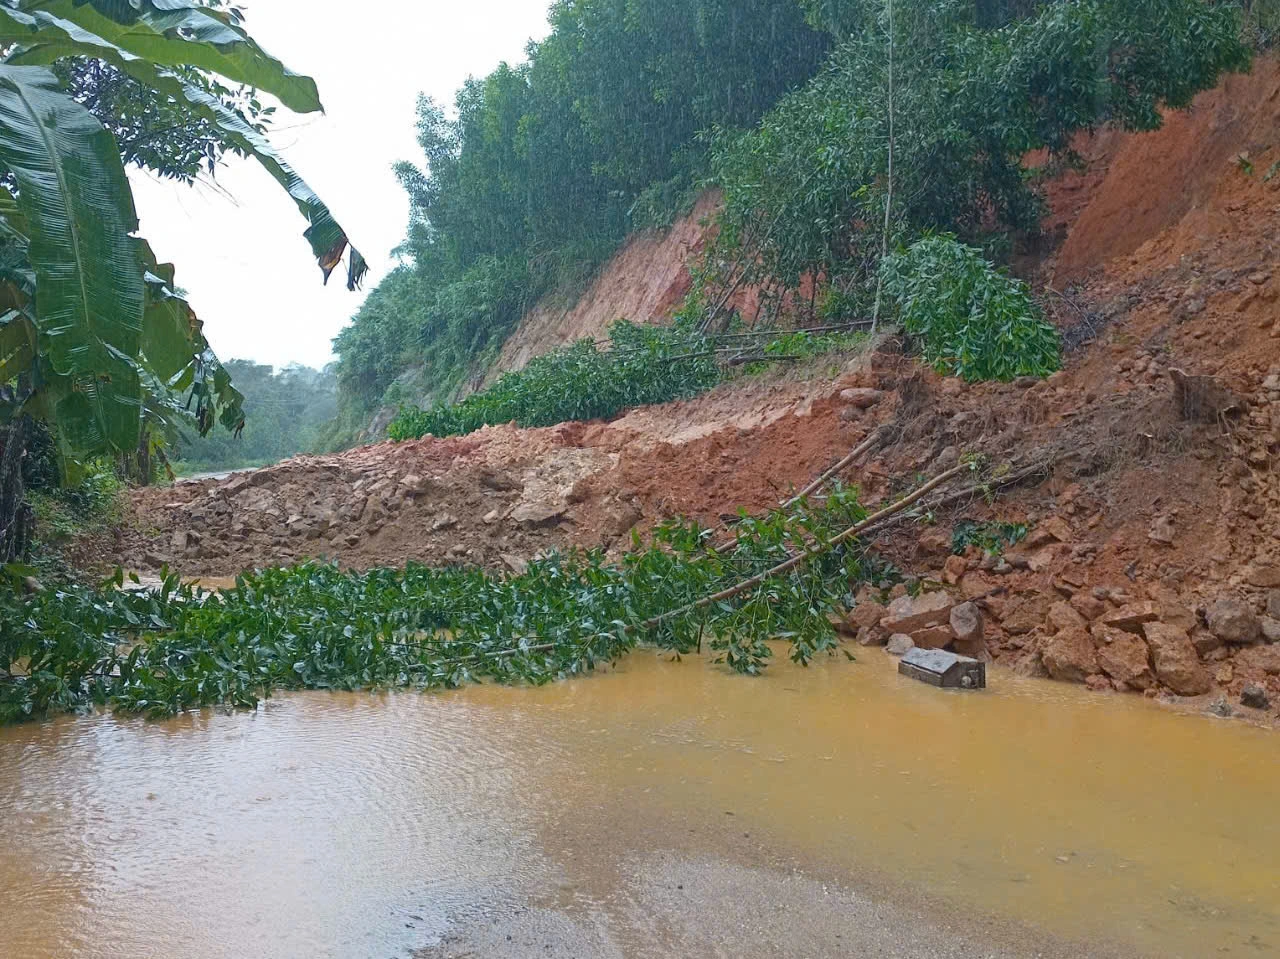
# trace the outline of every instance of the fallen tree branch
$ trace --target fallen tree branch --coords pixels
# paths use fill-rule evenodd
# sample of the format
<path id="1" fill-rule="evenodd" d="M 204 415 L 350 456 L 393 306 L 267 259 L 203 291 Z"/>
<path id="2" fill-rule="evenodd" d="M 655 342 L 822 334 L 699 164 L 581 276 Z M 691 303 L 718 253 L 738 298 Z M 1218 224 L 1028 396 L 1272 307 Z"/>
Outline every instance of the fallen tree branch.
<path id="1" fill-rule="evenodd" d="M 787 572 L 829 551 L 839 545 L 862 534 L 867 529 L 880 522 L 905 510 L 940 486 L 974 467 L 963 464 L 939 475 L 903 499 L 839 534 L 835 537 L 733 587 L 648 620 L 641 625 L 646 629 L 652 629 L 669 620 L 735 597 L 754 588 L 769 579 Z"/>
<path id="2" fill-rule="evenodd" d="M 779 508 L 786 509 L 820 489 L 846 469 L 861 456 L 870 450 L 878 443 L 884 427 L 880 427 L 875 430 L 860 444 L 839 462 L 822 474 L 796 495 L 779 503 Z M 713 553 L 723 554 L 738 544 L 738 539 L 713 547 Z M 728 529 L 728 523 L 723 523 L 715 530 Z"/>
<path id="3" fill-rule="evenodd" d="M 932 512 L 975 497 L 1016 485 L 1033 476 L 1046 473 L 1053 466 L 1053 460 L 1046 460 L 1037 462 L 999 478 L 982 483 L 972 485 L 925 504 L 921 507 Z M 877 533 L 908 518 L 904 513 L 886 518 L 876 524 L 874 531 Z"/>

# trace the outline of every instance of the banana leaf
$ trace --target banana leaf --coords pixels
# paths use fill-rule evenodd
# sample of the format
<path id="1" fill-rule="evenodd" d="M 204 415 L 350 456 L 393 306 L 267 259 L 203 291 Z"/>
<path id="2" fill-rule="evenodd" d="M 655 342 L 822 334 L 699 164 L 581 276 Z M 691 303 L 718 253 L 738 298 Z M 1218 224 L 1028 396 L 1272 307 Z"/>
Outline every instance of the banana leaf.
<path id="1" fill-rule="evenodd" d="M 140 348 L 145 292 L 131 235 L 138 225 L 131 194 L 114 139 L 87 110 L 68 96 L 53 73 L 45 68 L 0 64 L 0 161 L 18 183 L 17 208 L 26 223 L 29 240 L 28 257 L 36 279 L 35 322 L 41 354 L 46 354 L 53 375 L 68 380 L 53 408 L 61 433 L 72 445 L 87 453 L 136 449 L 140 437 L 141 385 L 132 362 Z"/>
<path id="2" fill-rule="evenodd" d="M 275 150 L 268 139 L 216 97 L 174 73 L 136 55 L 70 21 L 41 10 L 28 13 L 0 7 L 0 42 L 10 41 L 22 43 L 7 59 L 12 64 L 48 64 L 67 56 L 92 56 L 114 65 L 142 83 L 175 99 L 218 128 L 228 143 L 257 160 L 290 195 L 309 225 L 305 233 L 326 281 L 348 250 L 347 289 L 357 290 L 368 271 L 368 265 L 316 193 Z"/>

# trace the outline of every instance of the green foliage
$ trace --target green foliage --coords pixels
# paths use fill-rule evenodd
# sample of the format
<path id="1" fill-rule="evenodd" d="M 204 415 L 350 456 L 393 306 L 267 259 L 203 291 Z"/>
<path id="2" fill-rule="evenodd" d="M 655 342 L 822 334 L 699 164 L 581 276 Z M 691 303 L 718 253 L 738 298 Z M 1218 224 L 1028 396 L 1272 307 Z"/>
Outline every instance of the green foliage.
<path id="1" fill-rule="evenodd" d="M 200 324 L 175 290 L 172 268 L 158 264 L 146 243 L 135 236 L 138 224 L 122 161 L 157 164 L 160 174 L 191 178 L 201 159 L 213 163 L 227 148 L 258 160 L 286 189 L 308 221 L 307 235 L 326 279 L 350 244 L 324 205 L 274 151 L 261 132 L 267 108 L 220 85 L 216 77 L 271 93 L 292 109 L 307 112 L 321 109 L 313 80 L 290 72 L 263 51 L 240 27 L 238 14 L 174 0 L 130 0 L 5 0 L 0 9 L 0 160 L 8 187 L 0 197 L 4 313 L 0 325 L 0 385 L 17 380 L 18 389 L 0 403 L 0 423 L 25 413 L 54 425 L 66 459 L 101 454 L 136 456 L 147 434 L 172 432 L 183 406 L 172 395 L 190 391 L 196 429 L 206 433 L 218 419 L 234 430 L 242 424 L 238 394 L 206 342 Z M 130 136 L 163 134 L 155 124 L 175 120 L 177 152 L 143 149 L 139 138 L 124 148 L 93 114 L 128 100 L 131 113 L 111 125 Z M 362 257 L 350 250 L 348 284 L 354 286 L 366 270 Z"/>
<path id="2" fill-rule="evenodd" d="M 1073 134 L 1105 124 L 1143 131 L 1160 126 L 1159 107 L 1186 108 L 1196 93 L 1215 85 L 1222 72 L 1248 68 L 1249 54 L 1241 40 L 1238 8 L 1192 0 L 1011 0 L 895 0 L 892 33 L 883 0 L 805 0 L 809 17 L 841 39 L 820 74 L 769 112 L 755 130 L 717 129 L 711 139 L 711 174 L 726 196 L 718 244 L 709 259 L 754 281 L 776 280 L 794 289 L 804 276 L 821 276 L 845 293 L 875 285 L 886 212 L 890 208 L 890 245 L 909 242 L 927 231 L 955 232 L 967 241 L 989 245 L 992 235 L 1038 230 L 1042 204 L 1022 164 L 1028 152 L 1041 148 L 1069 157 Z M 889 153 L 892 141 L 894 161 L 890 203 Z"/>
<path id="3" fill-rule="evenodd" d="M 919 341 L 924 358 L 940 372 L 973 381 L 986 380 L 1010 381 L 1020 376 L 1046 376 L 1061 368 L 1061 339 L 1055 327 L 1044 319 L 1026 284 L 993 267 L 977 249 L 963 245 L 950 236 L 929 236 L 890 256 L 882 264 L 885 294 L 896 303 L 904 330 Z"/>
<path id="4" fill-rule="evenodd" d="M 331 368 L 321 371 L 294 364 L 277 372 L 272 367 L 243 360 L 230 360 L 225 366 L 245 398 L 246 425 L 239 439 L 224 431 L 203 436 L 187 433 L 173 457 L 175 470 L 182 473 L 218 472 L 271 464 L 301 453 L 320 451 L 324 445 L 323 431 L 337 412 L 337 382 Z"/>
<path id="5" fill-rule="evenodd" d="M 546 293 L 574 299 L 630 230 L 664 226 L 693 202 L 705 169 L 705 147 L 695 135 L 707 126 L 753 124 L 783 92 L 813 75 L 829 46 L 829 38 L 808 26 L 793 0 L 559 0 L 550 11 L 551 35 L 529 47 L 528 61 L 465 83 L 451 109 L 425 98 L 419 104 L 418 136 L 425 164 L 402 164 L 398 171 L 413 203 L 410 234 L 404 250 L 414 264 L 387 279 L 336 342 L 344 408 L 376 409 L 389 385 L 407 371 L 431 386 L 431 398 L 439 401 L 497 350 L 527 309 Z"/>
<path id="6" fill-rule="evenodd" d="M 249 708 L 276 689 L 450 688 L 477 681 L 540 684 L 588 671 L 643 642 L 683 654 L 710 647 L 718 660 L 739 673 L 757 674 L 767 666 L 773 639 L 789 643 L 791 659 L 804 664 L 838 646 L 826 614 L 850 603 L 851 585 L 881 571 L 857 543 L 846 543 L 737 597 L 652 624 L 652 620 L 767 571 L 798 551 L 817 548 L 866 516 L 853 490 L 836 488 L 821 506 L 799 505 L 738 524 L 736 546 L 722 553 L 713 549 L 713 532 L 693 524 L 669 523 L 654 530 L 649 547 L 637 546 L 616 565 L 596 553 L 561 554 L 537 561 L 523 575 L 495 576 L 474 569 L 415 567 L 355 574 L 313 564 L 241 576 L 234 587 L 206 596 L 168 576 L 158 591 L 123 591 L 121 578 L 98 589 L 72 587 L 25 597 L 0 590 L 0 724 L 108 703 L 119 710 L 161 716 L 213 704 Z"/>
<path id="7" fill-rule="evenodd" d="M 86 464 L 84 477 L 76 485 L 64 485 L 31 494 L 31 501 L 36 513 L 37 523 L 36 534 L 42 546 L 53 546 L 84 534 L 104 531 L 116 523 L 121 515 L 121 498 L 124 486 L 110 461 L 99 459 Z"/>
<path id="8" fill-rule="evenodd" d="M 611 349 L 601 351 L 592 340 L 582 340 L 569 347 L 535 358 L 523 370 L 505 375 L 491 387 L 454 405 L 441 404 L 429 410 L 403 409 L 388 431 L 395 440 L 414 439 L 425 435 L 444 436 L 466 434 L 485 426 L 513 422 L 525 427 L 541 427 L 569 421 L 609 417 L 629 407 L 658 403 L 698 394 L 717 384 L 721 376 L 710 341 L 684 326 L 669 328 L 637 325 L 621 320 L 610 329 Z"/>
<path id="9" fill-rule="evenodd" d="M 998 522 L 978 522 L 965 520 L 956 524 L 953 529 L 952 550 L 954 554 L 961 555 L 971 547 L 976 547 L 989 555 L 999 555 L 1008 547 L 1014 546 L 1026 538 L 1029 530 L 1026 524 L 1017 524 Z"/>

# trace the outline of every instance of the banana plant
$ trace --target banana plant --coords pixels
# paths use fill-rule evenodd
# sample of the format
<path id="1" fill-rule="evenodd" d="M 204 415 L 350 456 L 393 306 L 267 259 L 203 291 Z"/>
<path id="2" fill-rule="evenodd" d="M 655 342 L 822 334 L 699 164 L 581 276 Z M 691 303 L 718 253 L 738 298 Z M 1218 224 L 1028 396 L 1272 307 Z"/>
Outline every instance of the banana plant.
<path id="1" fill-rule="evenodd" d="M 348 289 L 357 289 L 369 267 L 322 201 L 273 148 L 262 132 L 190 78 L 207 74 L 269 94 L 297 113 L 323 110 L 313 79 L 293 73 L 264 51 L 241 27 L 238 13 L 176 0 L 0 0 L 0 171 L 7 186 L 0 190 L 0 385 L 17 384 L 0 403 L 0 425 L 18 414 L 32 415 L 53 424 L 66 462 L 97 453 L 135 453 L 150 424 L 169 422 L 177 406 L 161 393 L 185 397 L 185 409 L 201 433 L 220 423 L 233 431 L 243 427 L 242 399 L 206 341 L 200 321 L 175 287 L 172 266 L 159 264 L 138 230 L 132 195 L 115 139 L 62 85 L 50 66 L 66 57 L 92 57 L 108 63 L 213 126 L 228 145 L 257 160 L 290 195 L 307 222 L 306 237 L 326 282 L 346 255 Z"/>

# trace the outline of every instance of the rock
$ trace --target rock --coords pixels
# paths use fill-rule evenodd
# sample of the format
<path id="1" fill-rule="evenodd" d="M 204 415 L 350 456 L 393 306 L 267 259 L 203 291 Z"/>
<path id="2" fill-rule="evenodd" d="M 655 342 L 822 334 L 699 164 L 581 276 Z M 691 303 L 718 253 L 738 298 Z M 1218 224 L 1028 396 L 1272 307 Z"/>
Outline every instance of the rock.
<path id="1" fill-rule="evenodd" d="M 202 542 L 202 534 L 194 530 L 186 529 L 181 529 L 174 532 L 172 539 L 172 545 L 175 552 L 180 554 L 196 547 Z"/>
<path id="2" fill-rule="evenodd" d="M 1234 680 L 1234 670 L 1231 664 L 1227 663 L 1219 667 L 1215 675 L 1215 682 L 1223 686 L 1229 685 Z"/>
<path id="3" fill-rule="evenodd" d="M 501 512 L 496 509 L 492 510 L 483 517 L 482 522 L 487 525 L 491 525 L 498 522 L 501 517 Z"/>
<path id="4" fill-rule="evenodd" d="M 1270 644 L 1280 643 L 1280 620 L 1275 619 L 1268 616 L 1260 619 L 1261 632 L 1264 641 Z"/>
<path id="5" fill-rule="evenodd" d="M 429 488 L 429 482 L 419 475 L 410 473 L 403 477 L 400 482 L 400 488 L 406 494 L 412 497 L 417 497 L 426 493 Z"/>
<path id="6" fill-rule="evenodd" d="M 1113 689 L 1111 681 L 1104 674 L 1094 674 L 1086 678 L 1085 685 L 1091 690 L 1097 692 L 1107 692 Z"/>
<path id="7" fill-rule="evenodd" d="M 518 575 L 522 575 L 526 573 L 528 569 L 528 562 L 519 556 L 503 553 L 500 557 L 503 563 Z"/>
<path id="8" fill-rule="evenodd" d="M 1267 710 L 1271 708 L 1271 703 L 1266 689 L 1258 684 L 1249 684 L 1242 691 L 1240 701 L 1243 706 L 1257 710 Z"/>
<path id="9" fill-rule="evenodd" d="M 1182 696 L 1197 696 L 1208 692 L 1212 684 L 1208 672 L 1200 663 L 1195 649 L 1185 630 L 1173 625 L 1162 623 L 1149 623 L 1143 626 L 1157 678 L 1176 694 Z"/>
<path id="10" fill-rule="evenodd" d="M 1270 618 L 1280 620 L 1280 589 L 1274 589 L 1269 592 L 1266 599 L 1266 610 L 1267 614 Z"/>
<path id="11" fill-rule="evenodd" d="M 1247 568 L 1244 575 L 1249 585 L 1261 588 L 1272 589 L 1280 586 L 1280 567 L 1268 565 L 1254 565 Z"/>
<path id="12" fill-rule="evenodd" d="M 1211 632 L 1225 643 L 1246 644 L 1256 642 L 1261 636 L 1260 622 L 1250 606 L 1238 597 L 1222 597 L 1212 604 L 1207 613 L 1207 623 Z"/>
<path id="13" fill-rule="evenodd" d="M 455 517 L 446 513 L 437 517 L 432 525 L 432 531 L 438 532 L 450 529 L 455 527 L 459 524 L 459 520 Z"/>
<path id="14" fill-rule="evenodd" d="M 895 656 L 903 656 L 915 646 L 914 642 L 910 636 L 903 634 L 896 634 L 891 636 L 885 648 L 888 653 Z"/>
<path id="15" fill-rule="evenodd" d="M 943 574 L 943 582 L 948 585 L 957 585 L 964 576 L 967 570 L 967 561 L 964 556 L 953 555 L 948 557 L 944 565 Z"/>
<path id="16" fill-rule="evenodd" d="M 1074 594 L 1069 602 L 1070 607 L 1088 622 L 1098 619 L 1108 608 L 1106 603 L 1085 592 L 1081 591 Z"/>
<path id="17" fill-rule="evenodd" d="M 1150 666 L 1148 646 L 1143 639 L 1132 633 L 1120 631 L 1114 631 L 1108 634 L 1110 641 L 1102 644 L 1097 651 L 1097 660 L 1103 671 L 1119 683 L 1137 690 L 1145 690 L 1154 684 L 1155 676 Z"/>
<path id="18" fill-rule="evenodd" d="M 1100 619 L 1101 623 L 1109 627 L 1136 633 L 1140 632 L 1145 624 L 1159 620 L 1159 610 L 1155 603 L 1148 601 L 1137 603 L 1131 603 L 1104 614 Z"/>
<path id="19" fill-rule="evenodd" d="M 860 646 L 867 647 L 875 647 L 884 646 L 886 642 L 885 634 L 881 630 L 869 627 L 864 627 L 859 629 L 856 635 L 856 641 Z"/>
<path id="20" fill-rule="evenodd" d="M 1203 658 L 1207 657 L 1216 650 L 1223 648 L 1223 641 L 1206 629 L 1194 628 L 1191 633 L 1191 640 L 1198 654 Z"/>
<path id="21" fill-rule="evenodd" d="M 1087 620 L 1071 605 L 1066 601 L 1055 603 L 1050 607 L 1046 621 L 1054 633 L 1069 629 L 1084 629 L 1087 625 Z"/>
<path id="22" fill-rule="evenodd" d="M 144 563 L 151 568 L 158 569 L 166 565 L 168 561 L 163 555 L 155 552 L 146 552 L 143 557 Z"/>
<path id="23" fill-rule="evenodd" d="M 1019 635 L 1028 633 L 1045 622 L 1052 601 L 1049 596 L 1036 592 L 1019 595 L 1010 601 L 1003 614 L 1001 624 L 1005 632 L 1011 635 Z"/>
<path id="24" fill-rule="evenodd" d="M 1176 534 L 1172 518 L 1168 516 L 1158 516 L 1153 522 L 1148 537 L 1149 541 L 1165 546 L 1172 546 Z"/>
<path id="25" fill-rule="evenodd" d="M 568 510 L 568 504 L 538 501 L 519 504 L 511 515 L 513 521 L 527 527 L 536 527 L 556 524 Z"/>
<path id="26" fill-rule="evenodd" d="M 1206 712 L 1222 718 L 1229 718 L 1234 715 L 1234 711 L 1225 698 L 1220 698 L 1207 708 Z"/>
<path id="27" fill-rule="evenodd" d="M 1052 678 L 1064 681 L 1083 683 L 1088 676 L 1098 672 L 1098 662 L 1093 642 L 1088 633 L 1082 629 L 1064 631 L 1049 639 L 1040 654 L 1044 666 Z"/>
<path id="28" fill-rule="evenodd" d="M 1280 646 L 1254 646 L 1239 652 L 1236 657 L 1235 663 L 1238 668 L 1259 670 L 1270 675 L 1280 675 Z"/>
<path id="29" fill-rule="evenodd" d="M 940 531 L 931 531 L 919 537 L 918 542 L 918 552 L 923 556 L 939 556 L 949 554 L 951 550 L 952 540 L 950 536 Z"/>
<path id="30" fill-rule="evenodd" d="M 950 626 L 958 642 L 971 643 L 982 641 L 984 637 L 984 620 L 981 612 L 973 602 L 966 602 L 951 609 L 949 620 Z"/>
<path id="31" fill-rule="evenodd" d="M 858 633 L 857 628 L 852 625 L 844 615 L 836 612 L 832 612 L 827 615 L 828 621 L 836 632 L 841 635 L 848 637 L 856 637 Z"/>
<path id="32" fill-rule="evenodd" d="M 913 631 L 910 635 L 915 646 L 922 649 L 943 649 L 952 643 L 955 637 L 949 625 L 927 627 Z"/>
<path id="33" fill-rule="evenodd" d="M 992 661 L 984 639 L 980 638 L 972 641 L 955 640 L 953 647 L 958 654 L 986 662 Z"/>
<path id="34" fill-rule="evenodd" d="M 887 614 L 887 608 L 876 601 L 864 599 L 857 604 L 847 617 L 848 622 L 857 629 L 864 628 L 876 628 L 880 622 Z"/>
<path id="35" fill-rule="evenodd" d="M 1038 549 L 1055 542 L 1060 543 L 1069 543 L 1072 538 L 1072 530 L 1067 521 L 1056 515 L 1041 521 L 1025 540 L 1026 547 L 1030 549 Z"/>
<path id="36" fill-rule="evenodd" d="M 890 604 L 881 625 L 890 633 L 914 634 L 916 631 L 948 624 L 950 612 L 956 604 L 953 598 L 945 591 L 932 591 L 915 596 L 903 595 L 893 600 Z"/>
<path id="37" fill-rule="evenodd" d="M 840 399 L 857 409 L 867 409 L 880 403 L 885 395 L 880 390 L 868 388 L 844 389 L 840 394 Z"/>

